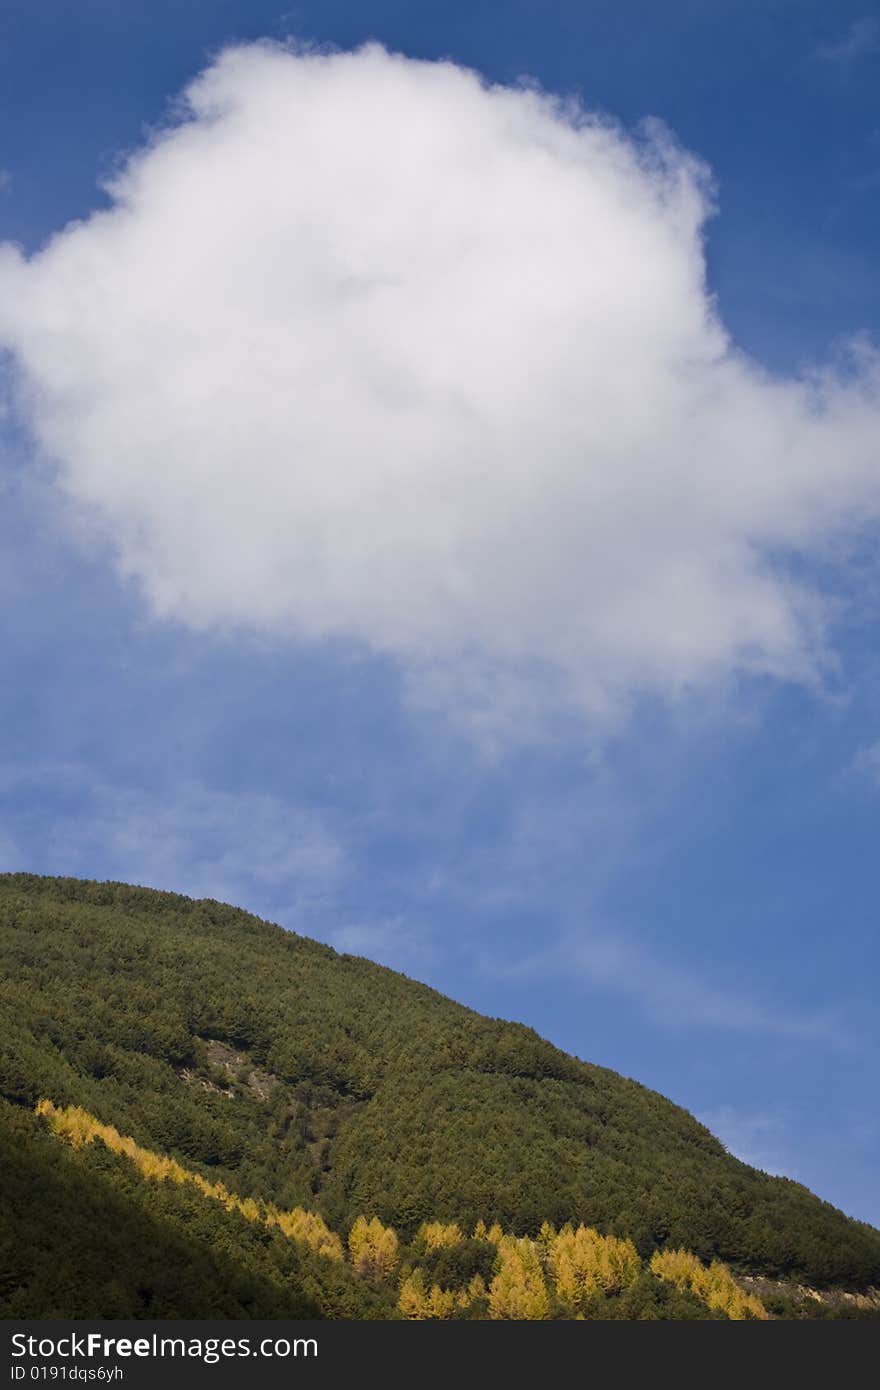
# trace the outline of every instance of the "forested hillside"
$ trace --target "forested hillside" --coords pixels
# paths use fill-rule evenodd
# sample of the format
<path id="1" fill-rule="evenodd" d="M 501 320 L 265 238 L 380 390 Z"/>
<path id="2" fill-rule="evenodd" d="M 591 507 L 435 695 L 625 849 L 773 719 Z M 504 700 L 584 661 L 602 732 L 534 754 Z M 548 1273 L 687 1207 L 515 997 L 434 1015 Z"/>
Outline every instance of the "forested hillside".
<path id="1" fill-rule="evenodd" d="M 880 1232 L 849 1219 L 796 1183 L 759 1173 L 736 1160 L 691 1115 L 636 1083 L 563 1054 L 525 1027 L 482 1017 L 400 975 L 274 927 L 230 906 L 121 885 L 0 875 L 0 1075 L 4 1231 L 0 1237 L 0 1296 L 14 1315 L 89 1314 L 109 1299 L 108 1315 L 343 1316 L 408 1315 L 400 1301 L 407 1286 L 412 1317 L 434 1290 L 461 1294 L 455 1315 L 487 1315 L 476 1295 L 468 1313 L 461 1290 L 478 1275 L 488 1290 L 500 1267 L 540 1257 L 551 1298 L 545 1316 L 567 1316 L 553 1259 L 606 1260 L 599 1237 L 631 1242 L 638 1276 L 614 1292 L 616 1316 L 700 1316 L 708 1308 L 684 1266 L 658 1266 L 655 1250 L 687 1250 L 696 1261 L 727 1260 L 735 1269 L 854 1290 L 880 1283 Z M 100 1139 L 73 1147 L 46 1120 L 75 1106 L 154 1157 L 202 1180 L 148 1181 L 127 1156 Z M 348 1237 L 359 1218 L 393 1230 L 399 1254 L 392 1283 L 362 1277 Z M 314 1212 L 343 1243 L 345 1259 L 330 1259 L 252 1212 Z M 81 1264 L 95 1276 L 75 1279 L 58 1232 L 79 1229 Z M 430 1246 L 425 1226 L 459 1230 L 452 1247 Z M 233 1195 L 251 1214 L 205 1197 L 207 1187 Z M 514 1249 L 479 1235 L 496 1227 L 506 1241 L 530 1237 Z M 570 1225 L 574 1246 L 548 1246 Z"/>

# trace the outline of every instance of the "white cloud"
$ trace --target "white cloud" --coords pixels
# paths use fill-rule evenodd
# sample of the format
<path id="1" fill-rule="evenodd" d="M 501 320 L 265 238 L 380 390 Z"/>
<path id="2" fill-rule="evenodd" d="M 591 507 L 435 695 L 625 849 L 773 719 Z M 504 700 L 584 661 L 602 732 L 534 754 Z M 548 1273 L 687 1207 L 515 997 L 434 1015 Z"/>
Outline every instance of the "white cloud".
<path id="1" fill-rule="evenodd" d="M 0 339 L 16 354 L 22 405 L 78 516 L 111 541 L 121 573 L 138 581 L 156 613 L 201 628 L 246 626 L 301 640 L 345 637 L 398 659 L 417 700 L 470 716 L 480 730 L 517 731 L 567 703 L 601 724 L 619 717 L 638 693 L 668 696 L 743 672 L 810 681 L 821 667 L 823 602 L 804 580 L 785 574 L 787 558 L 809 556 L 878 515 L 878 361 L 864 349 L 849 376 L 775 381 L 730 346 L 705 285 L 701 234 L 711 201 L 705 170 L 656 127 L 638 139 L 537 91 L 490 87 L 454 64 L 412 62 L 375 47 L 331 56 L 262 45 L 228 50 L 188 88 L 179 120 L 131 158 L 111 185 L 112 207 L 66 229 L 28 261 L 9 245 L 0 250 Z"/>

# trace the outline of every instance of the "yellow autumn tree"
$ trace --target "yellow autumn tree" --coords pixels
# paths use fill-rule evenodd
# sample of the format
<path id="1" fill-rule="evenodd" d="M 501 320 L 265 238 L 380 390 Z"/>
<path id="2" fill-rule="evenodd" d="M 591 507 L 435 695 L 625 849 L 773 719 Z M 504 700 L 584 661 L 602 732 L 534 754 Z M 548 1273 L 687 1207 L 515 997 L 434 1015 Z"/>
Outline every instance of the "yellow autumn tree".
<path id="1" fill-rule="evenodd" d="M 503 1236 L 503 1232 L 501 1226 L 496 1222 L 491 1227 L 487 1228 L 485 1221 L 481 1219 L 476 1224 L 473 1234 L 473 1239 L 478 1240 L 487 1241 L 497 1246 Z"/>
<path id="2" fill-rule="evenodd" d="M 306 1245 L 315 1252 L 340 1261 L 345 1257 L 340 1237 L 329 1229 L 321 1216 L 298 1207 L 288 1211 L 278 1211 L 270 1206 L 267 1211 L 267 1224 L 275 1224 L 287 1236 Z"/>
<path id="3" fill-rule="evenodd" d="M 422 1224 L 416 1235 L 416 1243 L 422 1246 L 427 1253 L 439 1249 L 456 1247 L 464 1242 L 465 1238 L 464 1234 L 456 1222 L 447 1224 L 439 1221 Z"/>
<path id="4" fill-rule="evenodd" d="M 421 1320 L 425 1318 L 425 1309 L 426 1293 L 424 1283 L 424 1277 L 421 1270 L 417 1269 L 407 1276 L 402 1282 L 398 1302 L 398 1308 L 404 1318 L 411 1320 Z"/>
<path id="5" fill-rule="evenodd" d="M 680 1289 L 692 1292 L 714 1310 L 723 1312 L 730 1320 L 766 1320 L 769 1314 L 760 1299 L 743 1291 L 735 1281 L 729 1269 L 722 1261 L 714 1260 L 708 1267 L 695 1255 L 683 1249 L 656 1251 L 651 1260 L 651 1270 L 657 1277 L 671 1281 Z"/>
<path id="6" fill-rule="evenodd" d="M 486 1298 L 487 1294 L 485 1283 L 481 1275 L 475 1274 L 466 1288 L 460 1291 L 457 1297 L 457 1305 L 463 1309 L 468 1307 L 472 1302 Z"/>
<path id="7" fill-rule="evenodd" d="M 398 1307 L 404 1317 L 410 1320 L 445 1319 L 452 1317 L 458 1302 L 455 1292 L 442 1289 L 435 1283 L 430 1290 L 426 1289 L 423 1273 L 418 1269 L 406 1277 L 401 1286 Z"/>
<path id="8" fill-rule="evenodd" d="M 497 1269 L 489 1288 L 489 1316 L 493 1319 L 538 1320 L 546 1318 L 549 1312 L 549 1299 L 538 1250 L 534 1242 L 526 1238 L 503 1236 L 498 1243 Z"/>
<path id="9" fill-rule="evenodd" d="M 448 1319 L 453 1316 L 457 1301 L 455 1290 L 444 1290 L 435 1284 L 431 1289 L 429 1297 L 429 1317 L 435 1319 Z"/>
<path id="10" fill-rule="evenodd" d="M 398 1263 L 399 1244 L 397 1235 L 393 1228 L 384 1226 L 376 1216 L 369 1220 L 359 1215 L 351 1229 L 348 1242 L 353 1264 L 358 1274 L 377 1283 L 388 1277 Z"/>
<path id="11" fill-rule="evenodd" d="M 596 1295 L 613 1296 L 637 1281 L 641 1267 L 641 1260 L 631 1240 L 623 1240 L 611 1235 L 602 1237 L 595 1229 L 580 1225 L 575 1230 L 569 1223 L 556 1235 L 550 1227 L 542 1232 L 548 1267 L 554 1279 L 556 1295 L 567 1307 L 576 1308 Z"/>

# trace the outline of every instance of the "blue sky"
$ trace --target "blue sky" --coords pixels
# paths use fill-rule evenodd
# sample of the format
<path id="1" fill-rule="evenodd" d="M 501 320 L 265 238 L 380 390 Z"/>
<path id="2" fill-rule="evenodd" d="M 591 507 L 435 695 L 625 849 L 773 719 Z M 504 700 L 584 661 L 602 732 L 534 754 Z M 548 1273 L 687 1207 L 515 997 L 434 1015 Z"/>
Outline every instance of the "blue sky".
<path id="1" fill-rule="evenodd" d="M 6 346 L 0 493 L 3 670 L 0 764 L 0 868 L 126 879 L 234 901 L 292 927 L 401 969 L 488 1013 L 525 1020 L 566 1049 L 640 1079 L 695 1111 L 743 1158 L 796 1177 L 851 1213 L 878 1223 L 876 832 L 880 794 L 880 652 L 876 561 L 880 411 L 871 341 L 880 337 L 876 252 L 880 198 L 880 15 L 868 4 L 779 3 L 364 5 L 13 3 L 0 19 L 0 239 L 21 248 L 0 258 L 0 335 Z M 351 50 L 370 38 L 411 59 L 447 59 L 515 92 L 496 102 L 459 74 L 360 58 L 343 67 L 248 48 L 224 68 L 211 65 L 224 47 L 290 37 Z M 537 88 L 604 114 L 578 133 Z M 335 247 L 364 293 L 342 295 L 325 246 Z M 208 68 L 183 128 L 171 102 Z M 366 311 L 376 285 L 393 282 L 388 311 Z M 659 117 L 677 143 L 640 124 Z"/>

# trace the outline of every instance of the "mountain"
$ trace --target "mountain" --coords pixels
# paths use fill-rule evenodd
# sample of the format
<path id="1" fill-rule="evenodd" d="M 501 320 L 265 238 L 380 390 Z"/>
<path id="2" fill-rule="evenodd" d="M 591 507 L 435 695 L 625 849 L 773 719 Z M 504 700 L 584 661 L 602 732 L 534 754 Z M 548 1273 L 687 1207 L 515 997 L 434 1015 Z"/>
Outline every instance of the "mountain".
<path id="1" fill-rule="evenodd" d="M 708 1316 L 696 1277 L 651 1258 L 656 1250 L 687 1250 L 695 1270 L 719 1259 L 743 1274 L 857 1291 L 880 1285 L 880 1231 L 848 1218 L 797 1183 L 759 1172 L 736 1159 L 686 1111 L 634 1081 L 564 1054 L 523 1025 L 486 1018 L 395 972 L 289 932 L 224 904 L 131 886 L 19 875 L 0 875 L 0 1170 L 6 1191 L 0 1235 L 0 1308 L 15 1316 L 392 1316 L 403 1281 L 415 1300 L 481 1280 L 487 1289 L 506 1258 L 527 1282 L 529 1260 L 555 1270 L 563 1258 L 626 1265 L 628 1283 L 614 1284 L 614 1316 Z M 343 1239 L 361 1217 L 349 1256 L 330 1259 L 328 1241 L 286 1238 L 304 1220 Z M 394 1241 L 394 1280 L 376 1278 L 383 1241 Z M 554 1293 L 545 1315 L 562 1315 Z"/>

